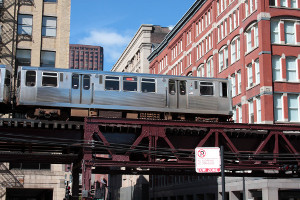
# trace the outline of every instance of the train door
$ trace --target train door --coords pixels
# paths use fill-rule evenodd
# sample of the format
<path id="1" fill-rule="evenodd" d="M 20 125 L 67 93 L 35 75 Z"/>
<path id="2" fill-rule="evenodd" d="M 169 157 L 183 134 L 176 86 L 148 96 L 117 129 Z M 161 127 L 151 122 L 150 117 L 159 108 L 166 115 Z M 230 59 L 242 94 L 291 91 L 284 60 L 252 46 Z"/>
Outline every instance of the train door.
<path id="1" fill-rule="evenodd" d="M 92 100 L 92 90 L 91 86 L 90 75 L 82 74 L 72 74 L 72 78 L 71 97 L 71 103 L 76 104 L 91 104 Z"/>
<path id="2" fill-rule="evenodd" d="M 174 108 L 183 109 L 187 108 L 187 96 L 186 85 L 186 81 L 182 80 L 179 80 L 169 79 L 169 108 Z"/>

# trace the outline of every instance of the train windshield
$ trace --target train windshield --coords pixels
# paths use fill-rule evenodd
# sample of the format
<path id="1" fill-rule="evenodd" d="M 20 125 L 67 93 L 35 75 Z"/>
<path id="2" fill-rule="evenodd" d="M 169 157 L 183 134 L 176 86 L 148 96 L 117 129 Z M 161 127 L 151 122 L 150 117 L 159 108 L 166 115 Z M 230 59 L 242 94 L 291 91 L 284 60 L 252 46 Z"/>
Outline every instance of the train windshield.
<path id="1" fill-rule="evenodd" d="M 30 86 L 31 87 L 35 86 L 36 82 L 36 72 L 34 71 L 26 71 L 26 86 Z"/>
<path id="2" fill-rule="evenodd" d="M 200 82 L 200 95 L 206 96 L 210 96 L 214 95 L 214 90 L 213 83 L 211 82 Z"/>

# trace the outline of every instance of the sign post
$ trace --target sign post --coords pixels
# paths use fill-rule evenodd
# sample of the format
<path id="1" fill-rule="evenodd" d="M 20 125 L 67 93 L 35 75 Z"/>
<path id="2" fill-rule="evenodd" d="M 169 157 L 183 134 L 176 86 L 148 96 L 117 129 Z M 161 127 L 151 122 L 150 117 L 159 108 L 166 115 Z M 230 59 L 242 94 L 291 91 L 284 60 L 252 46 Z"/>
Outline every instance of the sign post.
<path id="1" fill-rule="evenodd" d="M 221 172 L 221 167 L 220 148 L 218 147 L 197 147 L 195 150 L 195 169 L 197 173 L 217 173 Z"/>

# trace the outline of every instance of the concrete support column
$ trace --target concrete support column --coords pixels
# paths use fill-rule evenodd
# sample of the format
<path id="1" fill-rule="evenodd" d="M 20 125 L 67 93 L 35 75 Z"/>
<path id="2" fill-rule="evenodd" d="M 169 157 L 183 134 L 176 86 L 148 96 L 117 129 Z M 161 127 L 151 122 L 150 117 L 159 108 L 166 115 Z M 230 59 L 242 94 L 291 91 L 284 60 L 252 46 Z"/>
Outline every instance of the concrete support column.
<path id="1" fill-rule="evenodd" d="M 263 188 L 262 191 L 262 200 L 278 200 L 278 188 Z"/>

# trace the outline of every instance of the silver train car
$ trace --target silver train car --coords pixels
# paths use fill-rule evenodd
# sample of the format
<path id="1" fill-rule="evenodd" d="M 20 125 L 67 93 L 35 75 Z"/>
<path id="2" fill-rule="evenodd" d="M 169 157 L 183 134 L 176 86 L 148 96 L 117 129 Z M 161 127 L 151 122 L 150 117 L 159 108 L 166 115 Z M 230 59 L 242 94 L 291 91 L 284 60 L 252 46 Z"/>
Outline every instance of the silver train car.
<path id="1" fill-rule="evenodd" d="M 165 119 L 175 118 L 176 119 L 200 117 L 216 117 L 220 119 L 228 119 L 232 114 L 231 93 L 228 80 L 224 79 L 192 77 L 175 76 L 148 74 L 125 73 L 66 69 L 22 66 L 18 68 L 16 91 L 16 105 L 26 111 L 29 117 L 63 117 L 106 116 L 112 113 L 122 113 L 123 117 L 125 112 L 127 117 L 134 118 L 148 114 L 159 114 L 160 118 Z"/>
<path id="2" fill-rule="evenodd" d="M 8 104 L 10 104 L 11 96 L 11 91 L 12 71 L 12 67 L 11 67 L 7 65 L 0 65 L 0 105 L 0 113 L 4 113 L 4 111 L 6 111 L 10 108 Z"/>

